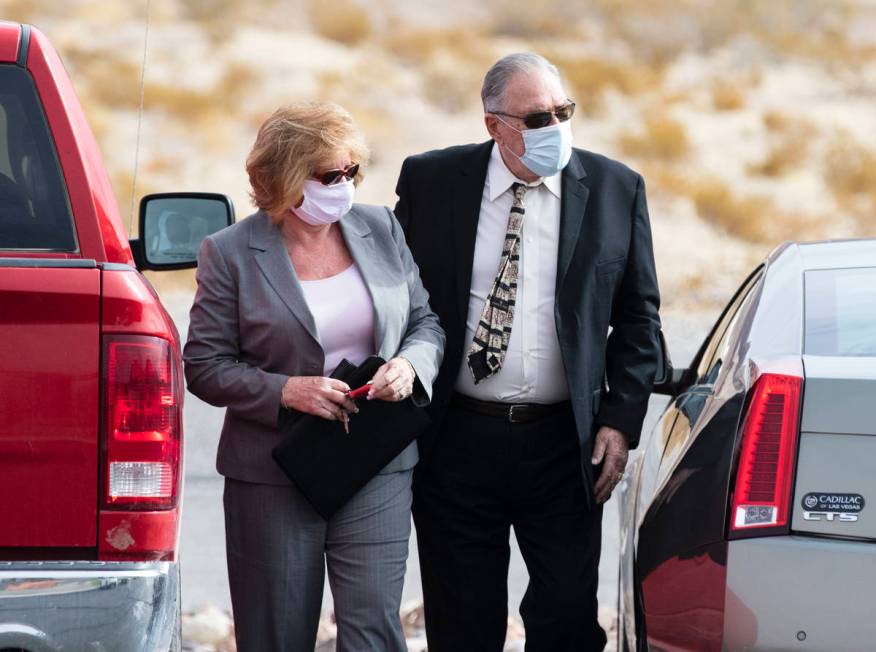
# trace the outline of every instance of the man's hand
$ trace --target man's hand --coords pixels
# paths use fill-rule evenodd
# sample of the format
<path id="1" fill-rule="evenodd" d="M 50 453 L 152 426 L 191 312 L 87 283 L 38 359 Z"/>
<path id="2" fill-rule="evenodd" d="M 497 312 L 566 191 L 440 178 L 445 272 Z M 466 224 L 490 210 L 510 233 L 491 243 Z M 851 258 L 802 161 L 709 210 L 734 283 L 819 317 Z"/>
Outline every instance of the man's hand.
<path id="1" fill-rule="evenodd" d="M 402 357 L 396 357 L 389 360 L 378 369 L 372 380 L 372 384 L 367 396 L 369 400 L 376 399 L 393 402 L 401 401 L 411 395 L 416 374 L 410 362 Z"/>
<path id="2" fill-rule="evenodd" d="M 602 504 L 608 500 L 614 488 L 622 479 L 628 457 L 628 443 L 626 438 L 620 431 L 603 425 L 599 430 L 596 436 L 592 460 L 594 465 L 604 462 L 601 474 L 595 485 L 595 496 L 597 503 Z"/>

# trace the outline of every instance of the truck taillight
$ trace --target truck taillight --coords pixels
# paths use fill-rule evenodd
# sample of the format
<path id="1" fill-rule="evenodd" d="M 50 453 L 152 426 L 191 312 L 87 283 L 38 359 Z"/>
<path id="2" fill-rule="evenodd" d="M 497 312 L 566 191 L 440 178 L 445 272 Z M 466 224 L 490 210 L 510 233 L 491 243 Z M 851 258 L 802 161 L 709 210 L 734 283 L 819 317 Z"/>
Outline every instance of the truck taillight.
<path id="1" fill-rule="evenodd" d="M 166 340 L 152 336 L 114 335 L 104 337 L 105 461 L 104 501 L 106 506 L 126 509 L 149 510 L 173 508 L 177 502 L 180 457 L 181 383 L 171 344 Z"/>
<path id="2" fill-rule="evenodd" d="M 792 481 L 798 434 L 800 404 L 803 381 L 802 377 L 764 372 L 756 381 L 744 421 L 738 469 L 730 514 L 730 535 L 734 538 L 770 534 L 787 530 L 790 510 Z"/>

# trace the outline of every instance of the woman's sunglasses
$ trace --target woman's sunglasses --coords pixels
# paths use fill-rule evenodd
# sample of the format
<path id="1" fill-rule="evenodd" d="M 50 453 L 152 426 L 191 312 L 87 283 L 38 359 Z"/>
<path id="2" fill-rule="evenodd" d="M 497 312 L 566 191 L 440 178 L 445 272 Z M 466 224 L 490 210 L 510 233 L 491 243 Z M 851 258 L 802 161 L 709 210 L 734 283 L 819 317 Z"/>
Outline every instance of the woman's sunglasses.
<path id="1" fill-rule="evenodd" d="M 554 115 L 556 116 L 558 121 L 563 122 L 567 121 L 573 116 L 576 104 L 572 101 L 568 102 L 549 111 L 540 111 L 529 113 L 523 116 L 495 111 L 490 112 L 496 114 L 516 118 L 522 120 L 528 129 L 536 129 L 548 126 L 551 122 Z"/>
<path id="2" fill-rule="evenodd" d="M 322 184 L 327 186 L 335 184 L 342 178 L 346 180 L 353 180 L 358 173 L 360 165 L 358 163 L 354 163 L 342 169 L 333 169 L 320 174 L 315 174 L 314 177 L 319 180 Z"/>

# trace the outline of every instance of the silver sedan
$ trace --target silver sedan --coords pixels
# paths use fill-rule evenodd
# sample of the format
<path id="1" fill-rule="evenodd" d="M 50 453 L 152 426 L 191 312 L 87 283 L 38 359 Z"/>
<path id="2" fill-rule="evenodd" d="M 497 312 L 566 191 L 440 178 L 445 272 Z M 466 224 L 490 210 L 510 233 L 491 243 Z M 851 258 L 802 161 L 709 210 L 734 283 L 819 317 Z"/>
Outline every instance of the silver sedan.
<path id="1" fill-rule="evenodd" d="M 782 245 L 746 279 L 719 318 L 688 369 L 673 369 L 666 352 L 655 391 L 673 397 L 632 466 L 622 487 L 619 592 L 619 650 L 874 650 L 876 642 L 876 239 Z"/>

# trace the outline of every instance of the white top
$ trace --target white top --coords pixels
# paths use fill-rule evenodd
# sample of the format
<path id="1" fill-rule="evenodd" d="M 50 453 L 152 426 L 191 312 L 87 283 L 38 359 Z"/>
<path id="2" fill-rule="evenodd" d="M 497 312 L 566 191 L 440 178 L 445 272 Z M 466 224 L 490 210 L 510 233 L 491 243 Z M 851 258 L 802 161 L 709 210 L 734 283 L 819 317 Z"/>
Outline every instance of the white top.
<path id="1" fill-rule="evenodd" d="M 320 343 L 325 354 L 324 375 L 328 376 L 344 358 L 357 365 L 375 353 L 374 330 L 374 307 L 369 291 L 355 263 L 337 275 L 317 280 L 304 280 L 300 282 L 307 304 L 314 318 Z"/>
<path id="2" fill-rule="evenodd" d="M 530 184 L 524 199 L 525 215 L 522 228 L 518 284 L 512 331 L 505 360 L 499 372 L 475 385 L 467 360 L 467 355 L 488 294 L 497 275 L 513 197 L 511 186 L 515 183 L 525 183 L 514 176 L 502 160 L 497 143 L 491 153 L 478 222 L 468 309 L 464 354 L 455 389 L 464 395 L 487 401 L 550 403 L 568 400 L 569 394 L 559 344 L 554 313 L 561 198 L 561 173 Z"/>

